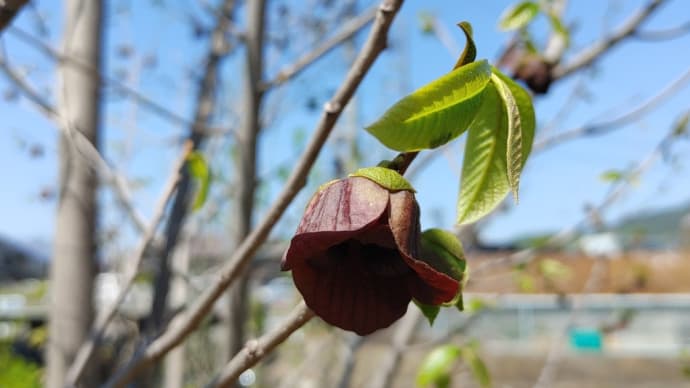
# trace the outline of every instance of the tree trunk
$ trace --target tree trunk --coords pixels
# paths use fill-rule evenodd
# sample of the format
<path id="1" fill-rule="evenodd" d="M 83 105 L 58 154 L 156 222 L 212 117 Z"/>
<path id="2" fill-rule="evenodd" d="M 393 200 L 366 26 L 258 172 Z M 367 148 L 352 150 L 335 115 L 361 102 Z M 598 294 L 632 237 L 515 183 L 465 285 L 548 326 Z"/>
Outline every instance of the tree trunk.
<path id="1" fill-rule="evenodd" d="M 70 61 L 63 62 L 59 69 L 61 81 L 59 100 L 59 110 L 64 128 L 60 137 L 60 187 L 50 280 L 49 340 L 47 350 L 47 387 L 63 387 L 66 372 L 74 357 L 79 346 L 87 337 L 93 316 L 93 303 L 92 299 L 96 260 L 97 193 L 98 183 L 95 171 L 80 154 L 69 133 L 77 130 L 98 149 L 99 141 L 100 111 L 100 94 L 99 81 L 96 76 L 101 65 L 102 1 L 67 0 L 63 44 L 64 54 L 92 68 L 96 72 L 87 72 Z M 94 377 L 88 367 L 84 381 L 87 386 L 94 386 Z"/>
<path id="2" fill-rule="evenodd" d="M 243 122 L 238 135 L 235 185 L 238 189 L 238 195 L 235 202 L 235 210 L 232 214 L 231 223 L 234 244 L 239 245 L 250 232 L 256 184 L 257 139 L 261 128 L 260 113 L 263 96 L 261 85 L 263 74 L 263 54 L 265 10 L 265 0 L 250 0 L 247 5 L 246 62 L 246 70 L 243 100 L 244 106 L 244 113 Z M 227 323 L 227 347 L 221 356 L 221 361 L 228 361 L 243 348 L 245 337 L 245 329 L 248 313 L 248 276 L 241 276 L 238 281 L 228 289 L 229 311 L 229 319 Z"/>

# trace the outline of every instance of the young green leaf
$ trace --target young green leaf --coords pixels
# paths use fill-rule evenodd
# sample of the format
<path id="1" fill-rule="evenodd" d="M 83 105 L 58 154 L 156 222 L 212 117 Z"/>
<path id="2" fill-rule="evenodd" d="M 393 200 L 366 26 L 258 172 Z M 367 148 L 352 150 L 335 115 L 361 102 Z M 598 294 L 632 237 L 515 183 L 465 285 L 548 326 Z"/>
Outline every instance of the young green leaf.
<path id="1" fill-rule="evenodd" d="M 201 153 L 195 151 L 189 154 L 187 158 L 187 166 L 189 173 L 198 183 L 198 189 L 192 206 L 193 210 L 197 210 L 203 206 L 207 198 L 211 180 L 211 174 L 210 169 L 205 159 Z"/>
<path id="2" fill-rule="evenodd" d="M 529 24 L 537 15 L 539 12 L 539 6 L 536 2 L 530 1 L 523 1 L 510 8 L 507 9 L 501 17 L 499 23 L 499 27 L 504 30 L 513 30 L 523 28 Z"/>
<path id="3" fill-rule="evenodd" d="M 467 41 L 464 49 L 461 55 L 456 63 L 452 69 L 456 69 L 464 65 L 468 64 L 472 62 L 476 59 L 476 46 L 473 40 L 473 31 L 470 23 L 465 21 L 458 23 L 458 25 L 461 29 L 465 35 Z"/>
<path id="4" fill-rule="evenodd" d="M 463 280 L 466 267 L 466 262 L 463 248 L 461 243 L 455 235 L 442 229 L 434 228 L 423 231 L 421 238 L 421 248 L 423 259 L 431 261 L 430 265 L 436 269 L 446 274 L 459 281 Z"/>
<path id="5" fill-rule="evenodd" d="M 413 301 L 427 319 L 431 327 L 433 324 L 440 310 L 440 306 L 432 305 L 425 304 L 414 299 Z"/>
<path id="6" fill-rule="evenodd" d="M 460 355 L 462 349 L 455 345 L 443 345 L 432 350 L 424 359 L 421 366 L 418 371 L 416 382 L 417 386 L 422 387 L 426 387 L 432 384 L 436 387 L 445 387 L 449 386 L 450 380 L 450 375 L 453 365 Z"/>
<path id="7" fill-rule="evenodd" d="M 382 167 L 369 167 L 365 168 L 361 168 L 348 176 L 354 176 L 363 177 L 368 179 L 391 191 L 396 191 L 405 190 L 415 192 L 415 191 L 411 184 L 401 175 L 398 172 L 388 168 Z"/>
<path id="8" fill-rule="evenodd" d="M 396 103 L 377 121 L 366 129 L 384 145 L 396 151 L 407 152 L 436 148 L 454 139 L 464 132 L 472 121 L 482 102 L 482 92 L 489 82 L 491 69 L 486 60 L 481 60 L 458 68 L 419 89 Z"/>
<path id="9" fill-rule="evenodd" d="M 495 68 L 492 68 L 493 74 L 499 77 L 508 87 L 518 107 L 521 122 L 522 134 L 522 159 L 523 167 L 527 160 L 532 148 L 536 126 L 536 120 L 531 95 L 511 78 L 507 76 Z"/>
<path id="10" fill-rule="evenodd" d="M 461 356 L 463 360 L 469 367 L 475 378 L 481 387 L 491 387 L 491 381 L 489 372 L 485 364 L 478 354 L 477 349 L 478 345 L 475 341 L 461 348 Z"/>
<path id="11" fill-rule="evenodd" d="M 522 133 L 520 113 L 516 101 L 508 87 L 496 74 L 492 74 L 492 81 L 504 105 L 506 113 L 506 119 L 508 135 L 507 140 L 507 176 L 509 185 L 513 193 L 515 201 L 518 202 L 519 192 L 519 180 L 523 165 L 522 148 Z"/>
<path id="12" fill-rule="evenodd" d="M 504 108 L 494 84 L 491 83 L 485 88 L 482 105 L 468 132 L 468 136 L 466 141 L 458 206 L 458 223 L 462 224 L 474 222 L 490 212 L 501 202 L 509 190 L 506 165 L 507 121 Z"/>
<path id="13" fill-rule="evenodd" d="M 492 211 L 503 199 L 510 188 L 507 176 L 507 159 L 508 127 L 506 110 L 496 88 L 492 82 L 485 89 L 482 105 L 468 132 L 463 164 L 461 185 L 458 203 L 458 223 L 472 223 Z M 521 158 L 523 167 L 531 151 L 535 128 L 535 116 L 530 95 L 510 78 L 501 73 L 497 69 L 493 69 L 493 74 L 503 82 L 511 93 L 519 111 L 521 126 Z"/>

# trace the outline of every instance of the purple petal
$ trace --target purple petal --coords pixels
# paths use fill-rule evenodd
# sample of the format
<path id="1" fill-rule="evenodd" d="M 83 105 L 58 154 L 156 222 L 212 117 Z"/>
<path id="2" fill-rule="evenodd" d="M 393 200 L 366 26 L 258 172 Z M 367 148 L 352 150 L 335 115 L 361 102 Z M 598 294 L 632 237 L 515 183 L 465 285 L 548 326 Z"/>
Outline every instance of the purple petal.
<path id="1" fill-rule="evenodd" d="M 307 258 L 330 247 L 353 237 L 361 231 L 379 220 L 387 207 L 389 192 L 367 178 L 353 177 L 335 182 L 316 194 L 309 203 L 295 235 L 292 240 L 283 258 L 282 265 L 283 270 L 288 270 Z"/>
<path id="2" fill-rule="evenodd" d="M 419 209 L 413 193 L 406 191 L 399 191 L 390 195 L 390 203 L 389 224 L 396 242 L 404 260 L 418 275 L 419 281 L 412 279 L 407 283 L 413 297 L 426 304 L 438 305 L 452 300 L 456 295 L 459 289 L 459 282 L 447 275 L 436 270 L 428 264 L 417 258 L 420 238 Z"/>
<path id="3" fill-rule="evenodd" d="M 355 242 L 348 242 L 331 249 L 322 256 L 312 258 L 292 270 L 295 284 L 304 298 L 307 305 L 320 317 L 329 324 L 364 335 L 388 326 L 404 315 L 411 298 L 405 280 L 411 272 L 401 276 L 394 273 L 389 276 L 380 276 L 367 265 L 367 247 Z M 401 260 L 395 251 L 389 250 L 390 259 Z M 352 252 L 353 249 L 360 249 L 365 252 Z"/>

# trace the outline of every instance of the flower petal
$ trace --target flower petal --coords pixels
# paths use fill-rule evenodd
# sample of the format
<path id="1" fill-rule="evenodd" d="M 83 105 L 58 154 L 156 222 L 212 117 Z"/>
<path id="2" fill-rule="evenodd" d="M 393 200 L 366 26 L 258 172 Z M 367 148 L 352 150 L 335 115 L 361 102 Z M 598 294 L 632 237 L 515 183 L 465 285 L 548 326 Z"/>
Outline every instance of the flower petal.
<path id="1" fill-rule="evenodd" d="M 309 203 L 295 235 L 292 240 L 282 260 L 282 270 L 288 270 L 316 252 L 322 251 L 354 236 L 363 229 L 378 221 L 388 205 L 388 192 L 380 186 L 368 179 L 359 177 L 353 177 L 335 182 L 316 194 Z"/>
<path id="2" fill-rule="evenodd" d="M 413 193 L 406 191 L 400 191 L 390 194 L 390 203 L 389 224 L 399 250 L 404 260 L 419 276 L 420 282 L 414 279 L 408 280 L 408 286 L 413 297 L 426 304 L 436 305 L 447 302 L 453 299 L 459 290 L 459 282 L 451 277 L 435 269 L 418 257 L 420 233 L 419 216 L 419 208 Z"/>
<path id="3" fill-rule="evenodd" d="M 368 268 L 365 262 L 366 253 L 353 255 L 350 251 L 337 253 L 331 249 L 322 256 L 311 258 L 292 269 L 294 280 L 307 305 L 320 317 L 329 324 L 363 335 L 369 334 L 376 330 L 387 327 L 404 315 L 411 298 L 404 279 L 410 275 L 387 277 L 389 276 L 379 276 Z M 397 256 L 395 251 L 390 252 Z"/>

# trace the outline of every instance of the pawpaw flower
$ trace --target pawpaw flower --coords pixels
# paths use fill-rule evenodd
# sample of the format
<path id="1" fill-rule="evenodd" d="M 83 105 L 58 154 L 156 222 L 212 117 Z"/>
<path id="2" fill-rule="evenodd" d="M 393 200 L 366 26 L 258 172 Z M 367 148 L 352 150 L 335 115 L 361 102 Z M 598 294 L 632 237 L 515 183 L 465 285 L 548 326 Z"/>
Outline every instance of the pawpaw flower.
<path id="1" fill-rule="evenodd" d="M 404 315 L 412 298 L 425 304 L 439 305 L 450 301 L 458 294 L 459 281 L 434 268 L 418 256 L 420 241 L 419 207 L 412 190 L 392 190 L 361 176 L 352 176 L 334 182 L 319 190 L 310 201 L 296 232 L 282 259 L 281 269 L 292 271 L 294 282 L 309 308 L 329 324 L 364 335 L 388 326 Z"/>

